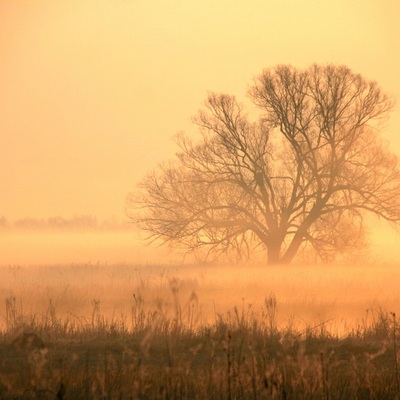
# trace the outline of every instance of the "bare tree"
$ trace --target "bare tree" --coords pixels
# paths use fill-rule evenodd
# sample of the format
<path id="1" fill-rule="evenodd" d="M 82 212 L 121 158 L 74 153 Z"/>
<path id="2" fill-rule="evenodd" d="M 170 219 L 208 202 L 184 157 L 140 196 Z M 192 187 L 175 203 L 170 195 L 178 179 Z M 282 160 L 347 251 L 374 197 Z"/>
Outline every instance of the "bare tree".
<path id="1" fill-rule="evenodd" d="M 302 248 L 311 247 L 324 260 L 331 260 L 334 256 L 364 245 L 364 215 L 371 213 L 396 225 L 400 219 L 400 172 L 396 158 L 381 141 L 378 129 L 382 120 L 387 117 L 392 105 L 390 98 L 382 93 L 376 82 L 368 81 L 345 66 L 312 66 L 304 71 L 285 65 L 264 71 L 255 81 L 249 92 L 250 97 L 261 113 L 256 122 L 250 122 L 242 107 L 232 96 L 211 94 L 195 120 L 202 134 L 202 139 L 198 144 L 182 134 L 176 137 L 180 150 L 175 161 L 160 165 L 158 169 L 146 177 L 136 192 L 130 194 L 127 199 L 128 215 L 154 238 L 182 245 L 190 250 L 205 247 L 212 251 L 236 250 L 239 254 L 250 253 L 255 246 L 266 248 L 268 263 L 289 263 Z"/>

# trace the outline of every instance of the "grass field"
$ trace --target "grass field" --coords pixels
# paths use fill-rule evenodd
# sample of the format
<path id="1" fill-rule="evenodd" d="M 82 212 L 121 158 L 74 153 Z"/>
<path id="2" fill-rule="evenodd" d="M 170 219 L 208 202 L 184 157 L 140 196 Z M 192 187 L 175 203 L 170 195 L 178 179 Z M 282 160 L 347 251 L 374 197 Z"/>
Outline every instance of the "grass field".
<path id="1" fill-rule="evenodd" d="M 261 267 L 202 265 L 128 265 L 78 264 L 74 265 L 20 266 L 5 266 L 0 271 L 0 295 L 4 299 L 0 340 L 0 398 L 8 399 L 397 399 L 400 393 L 398 364 L 399 326 L 396 317 L 400 296 L 397 292 L 400 272 L 393 266 L 370 267 L 290 267 L 273 270 Z"/>

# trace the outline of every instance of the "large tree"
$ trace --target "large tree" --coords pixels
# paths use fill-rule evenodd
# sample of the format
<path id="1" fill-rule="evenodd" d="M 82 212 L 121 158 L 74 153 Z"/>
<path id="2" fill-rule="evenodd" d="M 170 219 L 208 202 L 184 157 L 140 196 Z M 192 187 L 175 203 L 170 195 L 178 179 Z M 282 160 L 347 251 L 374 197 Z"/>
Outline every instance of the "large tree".
<path id="1" fill-rule="evenodd" d="M 251 252 L 254 246 L 265 247 L 268 263 L 289 263 L 302 248 L 311 248 L 324 260 L 353 249 L 363 243 L 365 214 L 371 213 L 396 225 L 400 220 L 400 173 L 396 156 L 391 153 L 380 137 L 379 126 L 392 107 L 392 100 L 381 91 L 376 82 L 367 80 L 344 66 L 324 66 L 314 65 L 304 71 L 290 66 L 283 65 L 264 71 L 255 81 L 249 92 L 250 98 L 260 111 L 255 122 L 251 122 L 241 106 L 232 96 L 211 93 L 194 121 L 200 128 L 202 138 L 198 143 L 181 134 L 176 137 L 180 150 L 175 161 L 162 164 L 145 178 L 137 190 L 129 195 L 127 202 L 130 217 L 153 238 L 182 245 L 190 250 L 206 247 L 213 251 L 236 251 L 240 254 Z"/>

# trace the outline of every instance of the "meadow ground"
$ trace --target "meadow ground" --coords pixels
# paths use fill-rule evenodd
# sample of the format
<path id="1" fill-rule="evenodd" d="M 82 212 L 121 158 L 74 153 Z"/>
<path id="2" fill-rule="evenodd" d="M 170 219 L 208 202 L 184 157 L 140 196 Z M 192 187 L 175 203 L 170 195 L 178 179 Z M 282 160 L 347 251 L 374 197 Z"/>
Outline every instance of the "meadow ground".
<path id="1" fill-rule="evenodd" d="M 0 342 L 0 398 L 5 399 L 343 399 L 397 399 L 400 393 L 398 364 L 399 326 L 396 314 L 399 302 L 398 286 L 400 271 L 394 266 L 295 266 L 268 269 L 262 266 L 202 265 L 144 265 L 110 264 L 84 264 L 33 266 L 8 265 L 0 268 L 0 296 L 3 300 Z"/>

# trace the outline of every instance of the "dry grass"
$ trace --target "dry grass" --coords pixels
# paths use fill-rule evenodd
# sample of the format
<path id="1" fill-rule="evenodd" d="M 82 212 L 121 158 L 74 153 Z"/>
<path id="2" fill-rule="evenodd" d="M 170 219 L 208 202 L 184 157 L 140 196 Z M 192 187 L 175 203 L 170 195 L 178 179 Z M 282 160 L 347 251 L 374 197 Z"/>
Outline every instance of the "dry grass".
<path id="1" fill-rule="evenodd" d="M 326 270 L 291 267 L 285 271 L 277 270 L 200 267 L 120 265 L 77 265 L 36 267 L 11 266 L 0 269 L 0 295 L 3 300 L 2 323 L 0 329 L 0 399 L 325 399 L 399 399 L 398 334 L 398 320 L 395 315 L 381 310 L 396 311 L 398 271 L 390 268 L 385 279 L 383 266 L 377 276 L 372 268 L 339 269 L 333 276 Z M 336 319 L 346 311 L 351 318 L 359 311 L 360 315 L 347 324 Z"/>
<path id="2" fill-rule="evenodd" d="M 5 322 L 0 338 L 0 395 L 2 399 L 232 399 L 399 399 L 398 342 L 398 323 L 395 315 L 381 311 L 371 312 L 367 321 L 340 335 L 329 330 L 327 321 L 303 328 L 290 324 L 280 327 L 277 319 L 278 301 L 274 295 L 267 296 L 258 308 L 239 300 L 240 305 L 223 314 L 216 313 L 212 323 L 204 322 L 196 293 L 182 291 L 178 279 L 169 279 L 163 289 L 164 301 L 146 303 L 139 286 L 130 299 L 130 313 L 110 317 L 102 313 L 100 300 L 91 300 L 91 311 L 85 316 L 59 316 L 53 301 L 49 300 L 42 313 L 30 312 L 28 305 L 11 295 L 5 298 Z"/>

